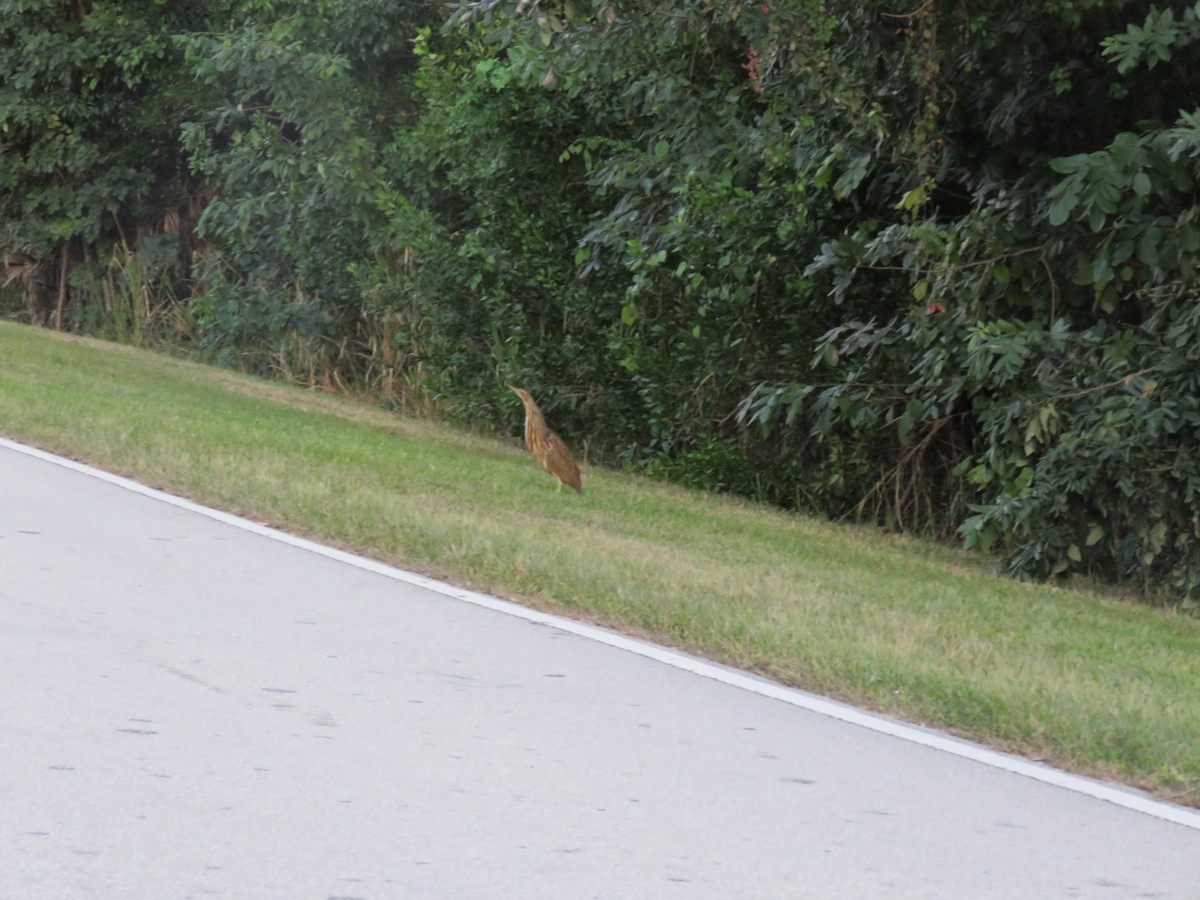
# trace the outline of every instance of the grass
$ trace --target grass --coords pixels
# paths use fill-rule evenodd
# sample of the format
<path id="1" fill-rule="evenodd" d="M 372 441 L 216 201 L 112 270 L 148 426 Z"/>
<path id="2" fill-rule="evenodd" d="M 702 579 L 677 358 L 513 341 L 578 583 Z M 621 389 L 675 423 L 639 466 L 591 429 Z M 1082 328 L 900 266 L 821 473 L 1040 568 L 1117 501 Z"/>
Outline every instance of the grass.
<path id="1" fill-rule="evenodd" d="M 401 418 L 370 406 L 123 347 L 0 322 L 0 433 L 278 527 L 410 569 L 570 616 L 600 622 L 798 686 L 1083 772 L 1144 787 L 1177 803 L 1200 804 L 1200 619 L 1095 593 L 1020 583 L 990 575 L 975 556 L 858 527 L 840 526 L 608 471 L 585 469 L 583 496 L 556 488 L 516 444 L 490 441 L 423 420 Z"/>

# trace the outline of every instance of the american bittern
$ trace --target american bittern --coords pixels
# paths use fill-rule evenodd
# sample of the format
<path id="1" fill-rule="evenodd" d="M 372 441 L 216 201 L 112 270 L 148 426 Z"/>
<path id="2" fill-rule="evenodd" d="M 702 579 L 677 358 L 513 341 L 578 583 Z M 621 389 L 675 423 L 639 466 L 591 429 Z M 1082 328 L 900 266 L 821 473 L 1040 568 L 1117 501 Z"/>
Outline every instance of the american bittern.
<path id="1" fill-rule="evenodd" d="M 530 394 L 523 390 L 508 385 L 518 396 L 524 404 L 525 415 L 524 432 L 525 442 L 531 454 L 544 470 L 555 476 L 563 483 L 582 493 L 581 478 L 577 464 L 570 451 L 558 435 L 548 428 L 543 415 Z"/>

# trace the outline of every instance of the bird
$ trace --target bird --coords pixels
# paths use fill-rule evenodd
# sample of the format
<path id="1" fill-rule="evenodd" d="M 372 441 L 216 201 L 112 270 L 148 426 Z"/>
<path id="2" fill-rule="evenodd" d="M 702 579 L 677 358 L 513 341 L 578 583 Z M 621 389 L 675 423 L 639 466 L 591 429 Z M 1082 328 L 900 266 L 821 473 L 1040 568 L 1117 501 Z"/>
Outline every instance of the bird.
<path id="1" fill-rule="evenodd" d="M 526 445 L 531 454 L 544 470 L 558 478 L 562 482 L 582 494 L 581 478 L 578 466 L 570 451 L 560 437 L 547 427 L 543 414 L 529 393 L 510 384 L 509 388 L 521 399 L 525 411 L 524 434 Z"/>

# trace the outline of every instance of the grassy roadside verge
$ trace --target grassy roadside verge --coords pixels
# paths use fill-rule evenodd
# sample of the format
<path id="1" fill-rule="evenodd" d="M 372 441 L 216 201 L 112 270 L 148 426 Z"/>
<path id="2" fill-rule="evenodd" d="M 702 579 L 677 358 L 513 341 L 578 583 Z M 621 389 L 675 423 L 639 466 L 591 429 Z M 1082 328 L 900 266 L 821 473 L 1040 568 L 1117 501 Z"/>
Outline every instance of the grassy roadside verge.
<path id="1" fill-rule="evenodd" d="M 1092 774 L 1140 785 L 1177 802 L 1200 803 L 1200 620 L 1092 594 L 1013 582 L 986 574 L 968 555 L 863 529 L 831 525 L 610 472 L 584 470 L 585 495 L 562 491 L 518 448 L 345 401 L 125 348 L 0 322 L 0 433 L 283 528 L 408 568 L 568 615 L 599 621 L 796 685 Z"/>

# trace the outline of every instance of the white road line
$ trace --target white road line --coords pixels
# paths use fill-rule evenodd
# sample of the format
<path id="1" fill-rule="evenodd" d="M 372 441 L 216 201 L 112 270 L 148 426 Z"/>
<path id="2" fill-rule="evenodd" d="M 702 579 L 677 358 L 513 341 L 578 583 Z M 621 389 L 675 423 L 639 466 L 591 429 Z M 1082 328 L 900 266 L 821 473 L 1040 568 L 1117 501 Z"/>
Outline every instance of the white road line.
<path id="1" fill-rule="evenodd" d="M 941 734 L 886 718 L 665 648 L 583 623 L 542 612 L 484 594 L 474 592 L 283 532 L 225 512 L 201 505 L 93 467 L 0 437 L 1 447 L 70 469 L 159 501 L 209 517 L 217 521 L 399 581 L 501 613 L 543 624 L 695 674 L 873 731 L 1026 777 L 1200 831 L 1200 811 L 1165 803 L 1132 790 L 1089 779 Z"/>

